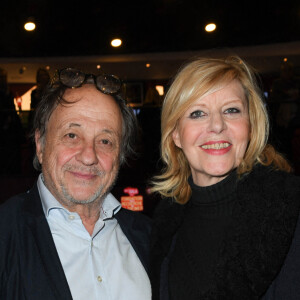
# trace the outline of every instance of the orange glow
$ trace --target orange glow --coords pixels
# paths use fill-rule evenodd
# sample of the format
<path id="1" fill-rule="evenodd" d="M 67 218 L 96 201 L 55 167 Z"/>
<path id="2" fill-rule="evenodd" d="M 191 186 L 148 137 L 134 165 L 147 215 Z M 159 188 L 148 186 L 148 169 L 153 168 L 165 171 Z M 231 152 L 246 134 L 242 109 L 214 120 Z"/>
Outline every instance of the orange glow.
<path id="1" fill-rule="evenodd" d="M 141 195 L 137 195 L 139 196 L 122 196 L 121 199 L 121 204 L 123 208 L 128 209 L 134 211 L 143 211 L 143 196 Z"/>
<path id="2" fill-rule="evenodd" d="M 139 192 L 137 188 L 131 187 L 127 187 L 122 191 L 125 193 L 129 195 L 130 196 L 122 196 L 121 199 L 121 204 L 123 208 L 128 209 L 134 211 L 143 211 L 143 196 L 141 195 L 137 195 Z"/>
<path id="3" fill-rule="evenodd" d="M 155 87 L 161 97 L 162 96 L 164 95 L 164 86 L 160 85 L 156 85 Z"/>

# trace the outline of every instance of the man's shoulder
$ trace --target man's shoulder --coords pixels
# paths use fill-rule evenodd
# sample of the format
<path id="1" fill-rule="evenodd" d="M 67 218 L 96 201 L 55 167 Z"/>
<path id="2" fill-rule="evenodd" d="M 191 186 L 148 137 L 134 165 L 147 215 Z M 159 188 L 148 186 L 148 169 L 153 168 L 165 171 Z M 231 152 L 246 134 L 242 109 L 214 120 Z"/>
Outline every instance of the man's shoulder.
<path id="1" fill-rule="evenodd" d="M 21 209 L 26 198 L 26 193 L 22 193 L 14 196 L 10 198 L 0 205 L 0 216 L 1 218 L 13 215 L 18 214 L 20 213 Z"/>
<path id="2" fill-rule="evenodd" d="M 11 235 L 15 233 L 17 228 L 22 224 L 23 216 L 23 209 L 25 198 L 26 200 L 25 194 L 20 194 L 10 198 L 0 205 L 0 237 L 1 245 L 6 243 L 5 241 L 9 240 L 11 236 Z"/>
<path id="3" fill-rule="evenodd" d="M 26 192 L 16 195 L 10 198 L 0 205 L 0 221 L 1 223 L 6 222 L 10 219 L 12 223 L 15 219 L 19 221 L 23 214 L 27 211 L 37 210 L 38 209 L 36 204 L 38 200 L 37 199 L 37 194 L 38 194 L 36 186 L 34 186 L 34 187 Z"/>

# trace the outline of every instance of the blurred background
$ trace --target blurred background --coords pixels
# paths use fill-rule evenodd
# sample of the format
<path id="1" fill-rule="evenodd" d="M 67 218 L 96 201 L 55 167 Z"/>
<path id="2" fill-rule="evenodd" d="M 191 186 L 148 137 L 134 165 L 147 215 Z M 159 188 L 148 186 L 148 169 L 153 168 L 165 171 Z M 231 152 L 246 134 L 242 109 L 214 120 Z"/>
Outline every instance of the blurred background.
<path id="1" fill-rule="evenodd" d="M 122 169 L 113 193 L 131 209 L 143 209 L 144 213 L 151 215 L 157 199 L 148 193 L 148 180 L 162 167 L 159 158 L 160 123 L 160 110 L 163 99 L 172 79 L 182 64 L 197 56 L 222 57 L 233 54 L 238 55 L 255 68 L 258 73 L 272 125 L 270 140 L 291 162 L 296 174 L 300 175 L 300 117 L 300 1 L 294 1 L 198 1 L 188 0 L 114 1 L 93 0 L 88 2 L 47 0 L 1 1 L 0 8 L 0 172 L 1 203 L 14 194 L 25 191 L 31 187 L 38 175 L 31 165 L 35 147 L 30 138 L 31 123 L 35 108 L 45 85 L 58 68 L 73 67 L 92 73 L 102 72 L 116 75 L 123 80 L 122 92 L 137 116 L 141 127 L 141 138 L 138 146 L 139 157 Z"/>

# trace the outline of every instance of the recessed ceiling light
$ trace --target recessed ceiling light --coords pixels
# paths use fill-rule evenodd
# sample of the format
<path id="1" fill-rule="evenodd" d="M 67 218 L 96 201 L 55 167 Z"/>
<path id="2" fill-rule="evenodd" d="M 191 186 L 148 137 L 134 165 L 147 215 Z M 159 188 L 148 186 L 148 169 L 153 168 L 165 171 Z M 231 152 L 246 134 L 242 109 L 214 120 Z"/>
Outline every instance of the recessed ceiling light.
<path id="1" fill-rule="evenodd" d="M 36 26 L 35 23 L 30 21 L 30 22 L 25 23 L 24 27 L 26 31 L 31 31 L 35 30 Z"/>
<path id="2" fill-rule="evenodd" d="M 216 24 L 214 23 L 209 23 L 211 24 L 207 24 L 205 27 L 205 30 L 208 32 L 212 32 L 216 30 Z"/>
<path id="3" fill-rule="evenodd" d="M 111 42 L 111 44 L 113 47 L 117 47 L 121 46 L 122 42 L 122 40 L 118 38 L 115 39 L 114 38 Z"/>

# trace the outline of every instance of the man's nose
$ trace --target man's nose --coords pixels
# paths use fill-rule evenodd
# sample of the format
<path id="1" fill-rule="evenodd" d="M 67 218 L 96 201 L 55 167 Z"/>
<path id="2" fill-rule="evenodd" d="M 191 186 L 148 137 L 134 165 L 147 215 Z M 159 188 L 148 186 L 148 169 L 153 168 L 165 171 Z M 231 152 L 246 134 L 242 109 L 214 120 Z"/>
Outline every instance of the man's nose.
<path id="1" fill-rule="evenodd" d="M 224 117 L 222 113 L 214 113 L 210 115 L 208 130 L 209 132 L 220 133 L 224 130 L 226 129 L 226 123 L 224 119 Z"/>
<path id="2" fill-rule="evenodd" d="M 79 152 L 76 156 L 76 159 L 84 164 L 88 166 L 93 165 L 98 163 L 98 159 L 94 144 L 91 140 L 90 142 L 86 141 L 85 141 L 82 146 Z"/>

